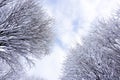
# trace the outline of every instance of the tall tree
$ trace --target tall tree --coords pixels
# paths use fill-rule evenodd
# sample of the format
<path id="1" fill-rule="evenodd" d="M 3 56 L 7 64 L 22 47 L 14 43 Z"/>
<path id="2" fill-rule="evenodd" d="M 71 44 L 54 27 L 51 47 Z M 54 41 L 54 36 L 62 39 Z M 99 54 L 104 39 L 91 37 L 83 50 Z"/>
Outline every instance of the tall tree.
<path id="1" fill-rule="evenodd" d="M 70 55 L 68 55 L 68 58 L 65 63 L 65 67 L 63 75 L 62 80 L 120 80 L 120 10 L 117 10 L 119 11 L 108 20 L 105 20 L 97 21 L 90 32 L 89 35 L 83 38 L 83 45 L 77 45 L 76 49 L 72 49 L 70 52 Z"/>
<path id="2" fill-rule="evenodd" d="M 27 62 L 28 65 L 30 61 L 31 62 L 31 57 L 33 57 L 38 58 L 49 53 L 49 49 L 51 44 L 52 38 L 52 30 L 50 26 L 51 20 L 43 10 L 39 4 L 34 0 L 0 0 L 0 64 L 1 62 L 0 69 L 0 80 L 17 80 L 19 79 L 14 79 L 18 74 L 19 76 L 21 72 L 24 71 L 23 66 L 23 62 Z"/>

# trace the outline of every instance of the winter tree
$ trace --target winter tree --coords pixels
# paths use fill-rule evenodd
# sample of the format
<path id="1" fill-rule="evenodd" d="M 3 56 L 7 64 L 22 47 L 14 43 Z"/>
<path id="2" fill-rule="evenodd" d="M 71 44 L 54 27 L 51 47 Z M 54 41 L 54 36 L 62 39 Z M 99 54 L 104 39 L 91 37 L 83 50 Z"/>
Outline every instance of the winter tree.
<path id="1" fill-rule="evenodd" d="M 95 25 L 93 25 L 92 29 L 88 35 L 89 36 L 84 37 L 83 40 L 83 45 L 77 45 L 76 49 L 72 49 L 70 52 L 64 65 L 65 65 L 65 68 L 63 72 L 63 76 L 61 80 L 120 80 L 120 10 L 118 10 L 118 12 L 109 19 L 107 20 L 101 20 L 96 22 Z"/>
<path id="2" fill-rule="evenodd" d="M 24 63 L 25 61 L 28 65 L 32 62 L 31 58 L 39 58 L 43 55 L 45 55 L 49 53 L 49 49 L 51 44 L 52 38 L 52 30 L 50 26 L 51 20 L 43 10 L 39 4 L 34 0 L 0 0 L 0 65 L 0 80 L 19 80 L 14 78 L 21 75 L 20 74 L 24 72 L 23 62 Z"/>

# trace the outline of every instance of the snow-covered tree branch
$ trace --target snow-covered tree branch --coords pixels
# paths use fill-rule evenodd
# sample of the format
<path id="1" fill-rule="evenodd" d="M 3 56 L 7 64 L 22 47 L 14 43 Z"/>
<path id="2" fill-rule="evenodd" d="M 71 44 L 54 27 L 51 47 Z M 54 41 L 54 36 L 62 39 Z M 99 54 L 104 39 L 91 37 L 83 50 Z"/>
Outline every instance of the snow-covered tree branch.
<path id="1" fill-rule="evenodd" d="M 77 49 L 72 49 L 69 56 L 68 55 L 68 59 L 66 60 L 64 73 L 62 79 L 63 80 L 120 80 L 120 15 L 120 10 L 119 9 L 115 16 L 114 14 L 109 20 L 101 20 L 96 22 L 88 36 L 83 38 L 83 45 L 79 45 L 75 48 Z"/>
<path id="2" fill-rule="evenodd" d="M 49 53 L 49 50 L 53 36 L 52 35 L 52 30 L 50 26 L 51 20 L 43 10 L 39 4 L 34 0 L 0 0 L 0 64 L 1 62 L 0 69 L 0 80 L 15 80 L 14 78 L 18 75 L 23 71 L 22 61 L 32 62 L 30 58 L 30 57 L 34 57 L 38 58 Z"/>

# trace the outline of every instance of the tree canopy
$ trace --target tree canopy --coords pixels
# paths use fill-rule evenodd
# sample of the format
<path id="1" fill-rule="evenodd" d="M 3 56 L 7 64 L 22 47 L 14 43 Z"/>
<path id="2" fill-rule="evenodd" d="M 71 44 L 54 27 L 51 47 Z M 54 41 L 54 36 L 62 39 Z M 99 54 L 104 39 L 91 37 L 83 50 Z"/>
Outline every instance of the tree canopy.
<path id="1" fill-rule="evenodd" d="M 0 80 L 15 80 L 16 75 L 19 75 L 20 77 L 20 73 L 24 71 L 22 61 L 26 61 L 28 65 L 30 61 L 31 62 L 32 62 L 31 57 L 34 57 L 39 58 L 43 55 L 45 55 L 49 53 L 50 47 L 52 41 L 53 35 L 51 25 L 51 21 L 50 17 L 46 14 L 42 7 L 39 5 L 37 1 L 33 0 L 0 0 L 0 64 L 1 62 L 0 69 L 3 71 L 0 71 Z"/>
<path id="2" fill-rule="evenodd" d="M 92 22 L 96 25 L 92 25 L 90 33 L 85 37 L 83 39 L 83 45 L 77 45 L 76 49 L 72 49 L 70 52 L 70 55 L 68 55 L 68 59 L 66 61 L 64 65 L 65 65 L 65 70 L 64 68 L 62 80 L 120 80 L 120 14 L 120 10 L 118 10 L 115 15 L 112 15 L 112 17 L 110 19 L 106 20 L 105 19 L 94 22 Z"/>

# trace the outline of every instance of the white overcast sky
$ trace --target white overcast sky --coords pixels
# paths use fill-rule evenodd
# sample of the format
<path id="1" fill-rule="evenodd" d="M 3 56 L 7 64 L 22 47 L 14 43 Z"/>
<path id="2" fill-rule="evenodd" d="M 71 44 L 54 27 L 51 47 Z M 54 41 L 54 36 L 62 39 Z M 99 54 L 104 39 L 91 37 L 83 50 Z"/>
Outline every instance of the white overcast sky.
<path id="1" fill-rule="evenodd" d="M 42 60 L 38 61 L 36 66 L 35 69 L 31 70 L 31 73 L 37 77 L 42 77 L 47 80 L 59 80 L 58 78 L 61 74 L 62 64 L 64 61 L 65 57 L 67 54 L 67 50 L 72 47 L 73 48 L 75 47 L 75 43 L 81 43 L 81 37 L 85 35 L 89 29 L 90 23 L 95 19 L 100 16 L 101 17 L 108 17 L 111 15 L 111 11 L 115 11 L 120 2 L 119 0 L 45 0 L 43 4 L 44 9 L 45 8 L 49 15 L 55 19 L 55 26 L 54 24 L 55 29 L 55 33 L 56 35 L 54 47 L 51 53 L 51 55 L 49 55 L 43 58 Z"/>

